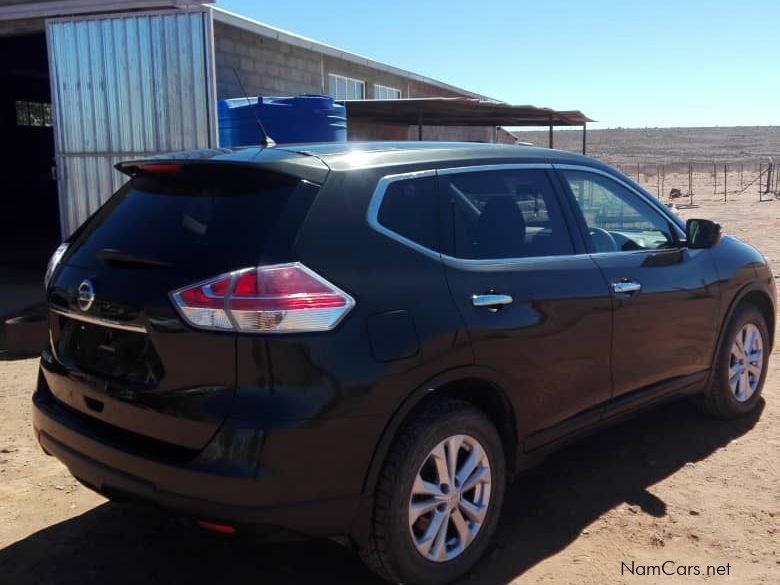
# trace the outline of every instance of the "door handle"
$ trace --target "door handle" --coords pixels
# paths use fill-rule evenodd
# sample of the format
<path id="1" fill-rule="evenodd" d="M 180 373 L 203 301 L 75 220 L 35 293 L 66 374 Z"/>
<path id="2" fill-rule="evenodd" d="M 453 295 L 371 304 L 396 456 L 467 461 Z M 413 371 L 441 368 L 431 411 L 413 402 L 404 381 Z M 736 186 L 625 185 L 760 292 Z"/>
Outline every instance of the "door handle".
<path id="1" fill-rule="evenodd" d="M 641 289 L 641 284 L 638 282 L 630 280 L 625 280 L 621 281 L 612 283 L 612 289 L 615 294 L 632 296 L 631 295 L 639 292 Z"/>
<path id="2" fill-rule="evenodd" d="M 509 295 L 497 294 L 488 294 L 476 295 L 472 295 L 472 303 L 474 307 L 481 308 L 486 308 L 492 312 L 496 312 L 500 306 L 511 304 L 513 302 L 513 298 Z"/>

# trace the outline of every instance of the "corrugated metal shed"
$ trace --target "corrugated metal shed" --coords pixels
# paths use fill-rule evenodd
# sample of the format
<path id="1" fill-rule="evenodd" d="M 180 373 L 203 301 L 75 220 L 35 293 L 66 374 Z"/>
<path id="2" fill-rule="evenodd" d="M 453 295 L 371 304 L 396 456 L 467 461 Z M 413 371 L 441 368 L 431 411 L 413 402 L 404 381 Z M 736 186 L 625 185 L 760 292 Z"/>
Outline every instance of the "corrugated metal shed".
<path id="1" fill-rule="evenodd" d="M 64 235 L 68 235 L 104 202 L 127 178 L 112 169 L 117 161 L 177 150 L 204 148 L 215 145 L 210 46 L 210 17 L 206 11 L 184 11 L 51 20 L 47 22 L 54 115 L 61 223 Z"/>

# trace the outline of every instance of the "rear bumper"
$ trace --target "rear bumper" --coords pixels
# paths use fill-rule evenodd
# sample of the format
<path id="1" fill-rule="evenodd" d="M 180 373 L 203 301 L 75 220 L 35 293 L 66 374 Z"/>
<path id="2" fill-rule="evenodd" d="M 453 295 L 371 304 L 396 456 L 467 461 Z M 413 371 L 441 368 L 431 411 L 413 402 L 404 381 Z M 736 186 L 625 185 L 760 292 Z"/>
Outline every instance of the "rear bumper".
<path id="1" fill-rule="evenodd" d="M 348 535 L 361 502 L 359 491 L 354 495 L 315 498 L 299 498 L 293 501 L 279 497 L 279 493 L 300 494 L 300 485 L 289 485 L 289 475 L 281 478 L 266 468 L 249 474 L 224 461 L 204 460 L 203 453 L 209 452 L 209 446 L 196 458 L 186 463 L 158 460 L 126 450 L 95 434 L 89 421 L 59 404 L 41 384 L 33 398 L 33 426 L 42 450 L 62 461 L 75 477 L 99 493 L 120 498 L 147 502 L 186 516 L 238 525 L 263 525 L 314 536 Z M 292 449 L 306 445 L 297 434 L 288 431 Z M 310 486 L 311 492 L 328 493 L 328 485 Z M 304 468 L 295 473 L 312 479 L 311 470 Z M 287 464 L 295 469 L 296 459 L 292 450 Z M 225 435 L 218 434 L 213 441 L 225 440 Z M 319 481 L 328 482 L 328 477 L 321 477 Z M 322 432 L 328 432 L 326 423 Z"/>

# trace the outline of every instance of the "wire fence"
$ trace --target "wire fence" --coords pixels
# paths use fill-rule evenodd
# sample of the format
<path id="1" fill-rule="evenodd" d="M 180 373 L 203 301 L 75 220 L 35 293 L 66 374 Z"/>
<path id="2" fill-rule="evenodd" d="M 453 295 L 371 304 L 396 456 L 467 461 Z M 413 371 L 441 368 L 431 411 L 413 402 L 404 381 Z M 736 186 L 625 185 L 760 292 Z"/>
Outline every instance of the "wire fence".
<path id="1" fill-rule="evenodd" d="M 780 198 L 780 157 L 758 160 L 731 162 L 693 162 L 649 163 L 640 160 L 630 161 L 608 161 L 614 166 L 662 200 L 682 204 L 696 205 L 696 201 L 736 201 L 755 200 L 762 201 L 770 199 Z"/>

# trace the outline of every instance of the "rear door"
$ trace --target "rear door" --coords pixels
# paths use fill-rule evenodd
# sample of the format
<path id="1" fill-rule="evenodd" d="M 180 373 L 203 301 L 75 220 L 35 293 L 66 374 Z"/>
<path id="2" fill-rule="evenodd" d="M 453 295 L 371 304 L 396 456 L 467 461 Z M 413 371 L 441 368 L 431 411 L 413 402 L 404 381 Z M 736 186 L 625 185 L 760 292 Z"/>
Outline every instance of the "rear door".
<path id="1" fill-rule="evenodd" d="M 710 250 L 692 250 L 678 245 L 683 231 L 627 183 L 596 169 L 560 167 L 560 175 L 576 209 L 593 258 L 608 281 L 614 300 L 614 317 L 612 367 L 616 397 L 665 380 L 690 375 L 708 369 L 718 329 L 718 277 Z"/>
<path id="2" fill-rule="evenodd" d="M 571 237 L 570 222 L 556 192 L 549 165 L 500 165 L 492 167 L 459 168 L 439 171 L 439 187 L 451 217 L 450 232 L 451 249 L 444 259 L 452 295 L 467 325 L 477 365 L 494 371 L 512 395 L 520 427 L 525 434 L 550 429 L 537 435 L 526 445 L 531 448 L 565 432 L 565 425 L 552 430 L 554 426 L 610 398 L 611 301 L 604 279 L 593 261 Z M 599 418 L 594 408 L 592 419 Z"/>
<path id="3" fill-rule="evenodd" d="M 171 303 L 170 292 L 233 270 L 291 260 L 294 239 L 318 190 L 317 185 L 286 175 L 241 166 L 218 164 L 161 164 L 133 179 L 105 204 L 74 238 L 49 290 L 52 357 L 43 369 L 51 391 L 61 402 L 91 417 L 147 437 L 195 450 L 203 447 L 226 416 L 233 398 L 236 375 L 235 333 L 194 330 L 183 323 Z"/>

